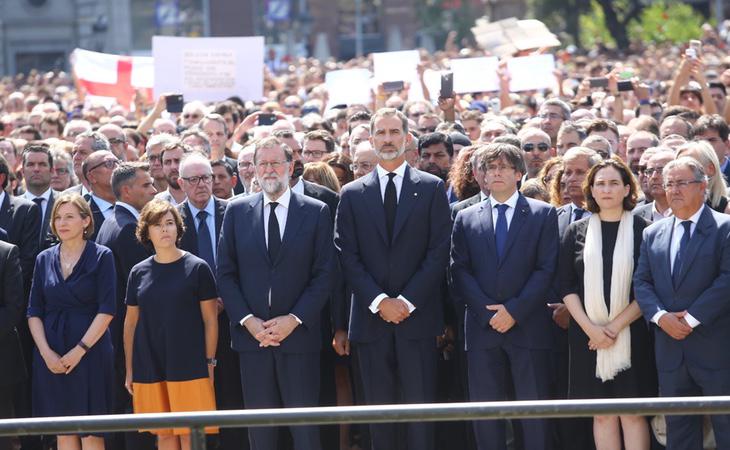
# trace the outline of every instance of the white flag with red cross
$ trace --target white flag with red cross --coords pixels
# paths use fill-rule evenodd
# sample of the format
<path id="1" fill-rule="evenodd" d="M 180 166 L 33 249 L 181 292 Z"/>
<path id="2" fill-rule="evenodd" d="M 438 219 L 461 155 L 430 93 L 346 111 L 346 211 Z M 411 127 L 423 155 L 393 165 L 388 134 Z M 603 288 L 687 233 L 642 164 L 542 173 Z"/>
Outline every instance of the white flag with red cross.
<path id="1" fill-rule="evenodd" d="M 130 109 L 136 89 L 141 90 L 150 102 L 153 98 L 154 74 L 154 65 L 152 57 L 135 57 L 95 52 L 76 48 L 71 55 L 71 62 L 76 82 L 80 91 L 88 95 L 113 99 L 122 106 Z"/>

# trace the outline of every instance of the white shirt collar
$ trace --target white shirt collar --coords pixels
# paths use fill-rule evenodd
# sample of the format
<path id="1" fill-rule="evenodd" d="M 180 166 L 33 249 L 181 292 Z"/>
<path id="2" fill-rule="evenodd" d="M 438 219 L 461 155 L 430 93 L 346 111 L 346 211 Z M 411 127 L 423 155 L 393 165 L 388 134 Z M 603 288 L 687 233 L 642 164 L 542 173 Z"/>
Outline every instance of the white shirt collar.
<path id="1" fill-rule="evenodd" d="M 27 191 L 23 194 L 25 198 L 32 201 L 33 199 L 38 198 L 42 198 L 47 202 L 49 201 L 52 188 L 51 190 L 50 186 L 44 193 L 38 196 L 37 196 L 29 191 Z"/>
<path id="2" fill-rule="evenodd" d="M 489 196 L 484 193 L 485 192 L 480 191 L 480 202 L 485 200 L 489 198 Z"/>
<path id="3" fill-rule="evenodd" d="M 652 216 L 658 215 L 664 217 L 664 218 L 669 217 L 672 215 L 672 211 L 670 206 L 664 212 L 660 212 L 657 208 L 657 204 L 656 201 L 653 201 L 652 204 L 653 205 L 652 210 Z"/>
<path id="4" fill-rule="evenodd" d="M 704 204 L 688 219 L 681 219 L 675 216 L 674 227 L 675 229 L 681 227 L 682 222 L 686 220 L 692 221 L 691 222 L 695 225 L 697 224 L 702 213 L 707 206 Z"/>
<path id="5" fill-rule="evenodd" d="M 286 191 L 276 200 L 277 204 L 288 210 L 291 197 L 291 190 L 287 187 Z M 264 206 L 266 206 L 273 201 L 263 191 Z"/>
<path id="6" fill-rule="evenodd" d="M 206 205 L 202 210 L 208 213 L 209 217 L 214 217 L 214 200 L 212 195 Z M 197 215 L 201 210 L 194 206 L 188 199 L 188 207 L 190 208 L 193 218 L 197 218 Z"/>
<path id="7" fill-rule="evenodd" d="M 574 213 L 576 209 L 580 209 L 584 211 L 584 212 L 588 212 L 584 207 L 574 204 L 576 203 L 571 203 L 571 213 Z"/>
<path id="8" fill-rule="evenodd" d="M 0 189 L 0 208 L 3 203 L 6 195 L 6 194 L 4 190 Z"/>
<path id="9" fill-rule="evenodd" d="M 519 191 L 515 191 L 512 195 L 507 201 L 503 202 L 497 202 L 490 194 L 489 200 L 492 208 L 494 208 L 499 204 L 505 204 L 509 206 L 510 208 L 514 209 L 516 208 L 516 204 L 519 197 Z"/>
<path id="10" fill-rule="evenodd" d="M 133 216 L 137 219 L 139 219 L 140 215 L 138 211 L 131 205 L 124 202 L 118 201 L 114 205 L 123 207 L 133 214 Z"/>
<path id="11" fill-rule="evenodd" d="M 103 212 L 114 206 L 114 204 L 107 201 L 99 197 L 92 193 L 91 192 L 91 196 L 101 211 Z"/>
<path id="12" fill-rule="evenodd" d="M 394 173 L 402 178 L 404 178 L 405 171 L 408 164 L 404 161 L 399 167 L 392 171 Z M 379 179 L 382 179 L 387 176 L 390 172 L 385 169 L 379 164 L 376 167 Z"/>
<path id="13" fill-rule="evenodd" d="M 304 185 L 303 178 L 301 177 L 300 176 L 297 182 L 291 189 L 291 191 L 295 192 L 301 195 L 304 195 Z"/>

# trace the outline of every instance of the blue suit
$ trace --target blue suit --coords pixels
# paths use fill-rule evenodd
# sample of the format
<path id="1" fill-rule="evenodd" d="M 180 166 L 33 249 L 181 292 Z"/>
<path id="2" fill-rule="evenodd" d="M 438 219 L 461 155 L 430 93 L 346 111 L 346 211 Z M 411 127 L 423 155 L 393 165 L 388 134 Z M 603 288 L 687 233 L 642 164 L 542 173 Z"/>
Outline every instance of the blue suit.
<path id="1" fill-rule="evenodd" d="M 545 399 L 549 396 L 549 362 L 552 343 L 552 321 L 545 307 L 547 293 L 551 288 L 557 264 L 558 250 L 558 228 L 556 211 L 550 205 L 519 195 L 509 229 L 503 257 L 497 257 L 491 200 L 465 209 L 457 215 L 452 235 L 451 270 L 453 289 L 466 304 L 465 329 L 470 399 L 474 401 L 504 400 L 505 384 L 510 367 L 516 396 L 518 400 Z M 482 449 L 505 449 L 504 423 L 497 421 L 475 422 L 478 447 Z M 551 448 L 546 420 L 523 421 L 525 448 L 534 449 Z M 485 306 L 503 304 L 516 323 L 507 333 L 500 333 L 491 328 L 489 321 L 495 313 Z"/>
<path id="2" fill-rule="evenodd" d="M 675 312 L 686 311 L 701 323 L 684 340 L 675 340 L 658 327 L 654 327 L 656 359 L 661 396 L 730 395 L 730 297 L 730 216 L 712 211 L 710 207 L 704 206 L 689 242 L 675 287 L 673 283 L 670 266 L 670 247 L 675 220 L 670 218 L 658 221 L 645 229 L 638 266 L 634 276 L 635 293 L 643 314 L 648 322 L 659 311 Z M 701 416 L 667 416 L 667 449 L 702 449 Z M 712 416 L 713 426 L 718 448 L 730 448 L 730 415 Z"/>
<path id="3" fill-rule="evenodd" d="M 230 329 L 233 349 L 239 352 L 244 402 L 248 408 L 317 406 L 319 390 L 319 359 L 321 344 L 320 318 L 322 309 L 331 294 L 335 270 L 334 247 L 332 241 L 332 221 L 327 204 L 292 192 L 281 247 L 275 261 L 270 260 L 264 230 L 264 200 L 262 192 L 230 201 L 225 214 L 217 257 L 219 291 L 231 322 Z M 264 320 L 292 313 L 303 322 L 277 347 L 259 348 L 259 343 L 239 322 L 250 314 Z M 313 426 L 291 428 L 296 450 L 320 449 L 318 428 Z M 249 435 L 252 450 L 275 450 L 277 431 L 272 428 L 250 428 Z"/>
<path id="4" fill-rule="evenodd" d="M 340 262 L 348 285 L 353 291 L 350 319 L 349 336 L 355 344 L 363 380 L 365 399 L 368 404 L 429 402 L 435 400 L 436 378 L 436 337 L 443 332 L 443 298 L 442 285 L 447 269 L 450 225 L 450 212 L 443 181 L 429 174 L 406 166 L 399 196 L 393 228 L 392 245 L 388 240 L 384 204 L 377 170 L 345 186 L 342 190 L 336 220 L 335 243 L 340 252 Z M 401 295 L 416 307 L 410 316 L 399 324 L 388 323 L 368 308 L 381 292 L 392 298 Z M 407 424 L 409 449 L 427 450 L 433 448 L 433 426 L 425 423 Z M 396 442 L 395 424 L 371 426 L 373 449 L 405 449 Z"/>

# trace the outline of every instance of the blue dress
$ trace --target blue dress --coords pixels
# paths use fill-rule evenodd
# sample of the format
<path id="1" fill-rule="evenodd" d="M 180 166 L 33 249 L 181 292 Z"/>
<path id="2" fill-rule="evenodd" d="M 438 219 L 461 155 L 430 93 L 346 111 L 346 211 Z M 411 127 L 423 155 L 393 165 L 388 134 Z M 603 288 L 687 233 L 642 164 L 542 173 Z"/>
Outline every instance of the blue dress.
<path id="1" fill-rule="evenodd" d="M 60 261 L 60 245 L 56 245 L 40 253 L 36 258 L 27 316 L 40 318 L 43 323 L 47 341 L 51 349 L 61 357 L 78 344 L 98 313 L 113 315 L 116 310 L 116 276 L 113 257 L 111 250 L 88 240 L 81 256 L 67 280 L 63 279 Z M 102 336 L 89 350 L 70 374 L 55 374 L 50 371 L 36 347 L 33 356 L 32 393 L 32 410 L 35 417 L 105 414 L 112 412 L 114 374 L 113 348 L 109 329 Z"/>

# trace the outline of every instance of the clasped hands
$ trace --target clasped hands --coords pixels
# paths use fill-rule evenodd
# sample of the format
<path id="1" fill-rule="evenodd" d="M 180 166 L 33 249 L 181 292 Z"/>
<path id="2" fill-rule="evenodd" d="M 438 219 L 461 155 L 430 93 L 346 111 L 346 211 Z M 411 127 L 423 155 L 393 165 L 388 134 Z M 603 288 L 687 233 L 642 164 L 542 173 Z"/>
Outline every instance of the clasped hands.
<path id="1" fill-rule="evenodd" d="M 244 322 L 244 325 L 249 332 L 259 343 L 259 347 L 279 346 L 293 331 L 299 324 L 297 320 L 291 315 L 283 315 L 264 321 L 257 317 L 251 317 Z"/>
<path id="2" fill-rule="evenodd" d="M 503 304 L 496 304 L 494 305 L 486 305 L 486 309 L 490 311 L 495 311 L 495 314 L 490 318 L 489 324 L 494 330 L 500 333 L 505 333 L 511 329 L 516 323 L 514 319 Z"/>
<path id="3" fill-rule="evenodd" d="M 694 330 L 687 322 L 685 318 L 687 311 L 673 312 L 668 312 L 660 317 L 658 321 L 658 325 L 663 331 L 676 340 L 683 340 Z"/>
<path id="4" fill-rule="evenodd" d="M 378 313 L 381 318 L 387 322 L 396 324 L 400 323 L 410 316 L 410 312 L 408 307 L 405 302 L 398 298 L 390 298 L 390 297 L 382 300 L 378 305 Z"/>
<path id="5" fill-rule="evenodd" d="M 60 356 L 54 351 L 49 349 L 47 353 L 42 356 L 49 370 L 55 374 L 70 374 L 78 364 L 86 352 L 80 346 L 75 346 L 64 355 Z"/>
<path id="6" fill-rule="evenodd" d="M 594 351 L 607 349 L 614 345 L 620 331 L 615 324 L 610 323 L 605 325 L 594 325 L 587 334 L 589 339 L 588 345 L 589 349 Z"/>

